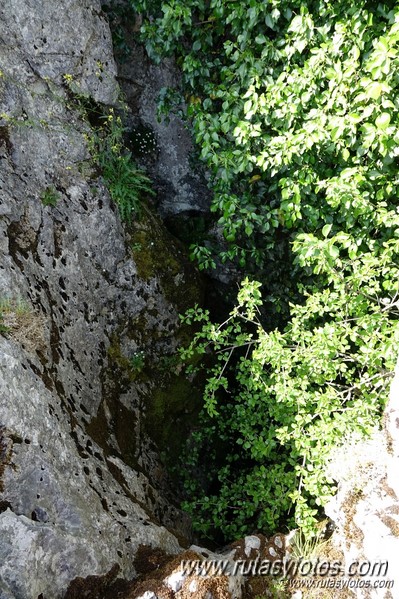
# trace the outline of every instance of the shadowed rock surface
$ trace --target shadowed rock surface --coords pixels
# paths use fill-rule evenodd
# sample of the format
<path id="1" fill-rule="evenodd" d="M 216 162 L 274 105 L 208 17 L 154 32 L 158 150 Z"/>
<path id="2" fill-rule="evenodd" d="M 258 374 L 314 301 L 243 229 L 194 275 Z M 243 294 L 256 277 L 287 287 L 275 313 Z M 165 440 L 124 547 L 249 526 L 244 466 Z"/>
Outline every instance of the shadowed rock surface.
<path id="1" fill-rule="evenodd" d="M 0 298 L 10 301 L 3 321 L 9 332 L 0 337 L 0 427 L 1 433 L 0 598 L 60 598 L 73 577 L 106 573 L 116 563 L 122 576 L 134 577 L 134 555 L 139 545 L 159 547 L 171 554 L 179 551 L 179 541 L 164 525 L 183 539 L 189 534 L 188 519 L 176 508 L 154 441 L 149 438 L 143 418 L 155 388 L 169 379 L 154 364 L 160 356 L 172 356 L 177 344 L 178 312 L 200 291 L 195 271 L 180 259 L 179 249 L 166 233 L 163 242 L 173 276 L 167 288 L 155 268 L 140 274 L 129 245 L 132 238 L 124 233 L 118 213 L 89 156 L 85 136 L 91 132 L 79 109 L 79 98 L 106 105 L 115 105 L 118 95 L 110 33 L 98 2 L 6 0 L 0 8 L 0 252 Z M 135 373 L 131 360 L 139 352 L 145 356 L 145 372 Z M 155 220 L 149 217 L 140 226 L 149 236 Z"/>

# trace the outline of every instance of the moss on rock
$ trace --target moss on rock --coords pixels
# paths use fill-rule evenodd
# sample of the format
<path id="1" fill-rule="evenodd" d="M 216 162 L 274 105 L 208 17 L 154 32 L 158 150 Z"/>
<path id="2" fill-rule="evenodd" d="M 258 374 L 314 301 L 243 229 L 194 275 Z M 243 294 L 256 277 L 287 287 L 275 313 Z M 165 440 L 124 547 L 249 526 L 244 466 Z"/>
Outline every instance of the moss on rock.
<path id="1" fill-rule="evenodd" d="M 130 228 L 130 244 L 132 255 L 137 267 L 138 275 L 143 279 L 157 278 L 167 300 L 176 307 L 179 312 L 183 312 L 196 303 L 202 303 L 204 284 L 201 277 L 190 261 L 183 245 L 169 233 L 159 218 L 148 209 L 144 209 L 140 219 L 132 224 Z"/>
<path id="2" fill-rule="evenodd" d="M 143 208 L 141 219 L 128 225 L 127 242 L 136 265 L 138 278 L 142 280 L 141 296 L 147 304 L 134 318 L 119 324 L 110 337 L 107 352 L 107 361 L 102 373 L 103 400 L 96 415 L 87 426 L 87 431 L 108 455 L 116 450 L 109 445 L 109 439 L 116 439 L 123 460 L 137 470 L 143 469 L 137 463 L 137 449 L 142 443 L 141 434 L 146 434 L 156 444 L 166 467 L 174 465 L 192 429 L 196 424 L 201 402 L 201 391 L 186 378 L 181 369 L 176 348 L 192 337 L 192 328 L 181 324 L 177 316 L 188 308 L 203 302 L 204 286 L 203 279 L 188 258 L 184 247 L 165 228 L 161 220 L 147 208 Z M 134 405 L 128 406 L 122 404 L 120 398 L 122 394 L 128 394 L 133 385 L 135 389 Z M 137 422 L 138 410 L 143 418 L 143 429 Z"/>
<path id="3" fill-rule="evenodd" d="M 168 467 L 175 465 L 184 444 L 197 419 L 201 404 L 201 393 L 195 386 L 182 375 L 175 375 L 161 388 L 157 388 L 149 399 L 146 417 L 146 428 L 149 435 L 157 444 Z"/>

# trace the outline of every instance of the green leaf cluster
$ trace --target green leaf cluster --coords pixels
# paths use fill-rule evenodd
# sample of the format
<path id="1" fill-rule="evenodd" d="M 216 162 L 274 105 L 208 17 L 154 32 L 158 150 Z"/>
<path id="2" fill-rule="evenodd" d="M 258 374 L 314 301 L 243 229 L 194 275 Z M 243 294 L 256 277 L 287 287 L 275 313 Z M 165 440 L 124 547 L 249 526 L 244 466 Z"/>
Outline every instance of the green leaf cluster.
<path id="1" fill-rule="evenodd" d="M 399 10 L 396 1 L 303 0 L 209 0 L 168 0 L 131 0 L 137 9 L 147 15 L 141 34 L 154 61 L 173 54 L 182 70 L 182 91 L 199 156 L 210 172 L 213 195 L 212 211 L 226 244 L 216 249 L 218 260 L 231 260 L 250 275 L 240 290 L 236 306 L 224 324 L 212 323 L 207 313 L 194 308 L 186 317 L 204 325 L 184 354 L 185 359 L 203 358 L 208 370 L 203 429 L 194 436 L 190 466 L 193 475 L 187 483 L 187 505 L 196 519 L 198 530 L 207 535 L 216 527 L 229 537 L 255 528 L 273 530 L 291 515 L 305 531 L 311 531 L 316 515 L 334 490 L 334 482 L 327 478 L 325 465 L 331 448 L 354 432 L 369 433 L 379 420 L 397 352 L 398 335 L 399 201 Z M 214 249 L 206 242 L 190 251 L 205 269 L 216 264 Z M 196 469 L 205 456 L 209 464 L 207 481 L 194 481 Z M 164 110 L 176 101 L 176 91 L 162 94 Z M 276 327 L 275 315 L 280 309 L 284 315 Z"/>
<path id="2" fill-rule="evenodd" d="M 327 0 L 299 2 L 282 0 L 232 2 L 228 0 L 200 0 L 163 2 L 158 0 L 132 0 L 135 9 L 151 16 L 143 25 L 143 38 L 150 56 L 159 61 L 162 57 L 175 54 L 183 72 L 183 92 L 188 105 L 187 112 L 202 159 L 212 174 L 213 209 L 229 246 L 223 257 L 237 260 L 243 265 L 251 261 L 261 266 L 276 241 L 276 230 L 288 231 L 293 236 L 297 230 L 315 230 L 336 219 L 339 226 L 349 229 L 383 198 L 395 196 L 398 125 L 398 55 L 399 25 L 395 2 L 379 4 L 362 1 L 354 5 L 346 0 L 333 3 Z M 349 167 L 353 174 L 343 190 L 331 190 L 328 180 Z M 391 186 L 384 190 L 388 178 Z"/>
<path id="3" fill-rule="evenodd" d="M 195 308 L 186 313 L 186 322 L 199 321 L 203 326 L 182 354 L 185 362 L 212 354 L 216 359 L 209 371 L 204 397 L 203 429 L 193 441 L 187 488 L 189 496 L 185 506 L 193 514 L 198 531 L 210 535 L 216 526 L 229 538 L 247 533 L 249 528 L 272 532 L 284 523 L 298 526 L 311 535 L 318 513 L 335 491 L 334 482 L 328 478 L 326 467 L 331 450 L 353 434 L 370 434 L 375 426 L 385 402 L 399 343 L 398 306 L 399 293 L 387 289 L 387 276 L 399 278 L 399 267 L 390 261 L 390 253 L 399 251 L 399 238 L 383 258 L 384 264 L 361 257 L 355 261 L 330 259 L 331 246 L 326 241 L 322 250 L 325 255 L 324 270 L 328 283 L 325 289 L 307 294 L 303 305 L 291 305 L 291 320 L 283 332 L 278 330 L 266 331 L 260 319 L 261 297 L 259 282 L 244 280 L 238 295 L 237 304 L 226 321 L 219 325 L 211 323 L 208 312 Z M 205 456 L 210 479 L 207 484 L 193 483 L 191 474 Z"/>
<path id="4" fill-rule="evenodd" d="M 41 194 L 40 198 L 44 206 L 48 206 L 55 207 L 60 197 L 59 193 L 55 188 L 50 186 L 51 187 L 46 187 Z"/>

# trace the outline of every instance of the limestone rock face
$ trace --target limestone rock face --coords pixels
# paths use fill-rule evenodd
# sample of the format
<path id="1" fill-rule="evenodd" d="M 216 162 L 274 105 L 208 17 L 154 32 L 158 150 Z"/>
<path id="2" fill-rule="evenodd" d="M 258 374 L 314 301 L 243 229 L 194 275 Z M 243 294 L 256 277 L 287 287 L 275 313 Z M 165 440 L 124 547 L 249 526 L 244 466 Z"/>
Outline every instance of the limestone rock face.
<path id="1" fill-rule="evenodd" d="M 182 223 L 188 226 L 184 218 L 208 213 L 211 197 L 204 173 L 200 171 L 199 161 L 194 169 L 192 137 L 179 116 L 172 114 L 166 119 L 157 119 L 157 107 L 159 95 L 164 88 L 179 88 L 180 74 L 173 60 L 165 58 L 159 66 L 151 62 L 142 46 L 135 42 L 134 15 L 132 15 L 132 24 L 125 23 L 126 42 L 130 47 L 130 56 L 118 63 L 121 86 L 127 102 L 133 109 L 134 117 L 131 124 L 130 142 L 133 153 L 146 164 L 159 190 L 158 209 L 163 218 Z M 147 139 L 149 140 L 148 151 L 140 144 Z"/>
<path id="2" fill-rule="evenodd" d="M 1 431 L 2 447 L 9 447 L 3 464 L 2 489 L 3 507 L 8 507 L 0 516 L 0 590 L 10 597 L 38 597 L 41 593 L 46 597 L 58 597 L 75 575 L 107 571 L 110 564 L 117 563 L 131 576 L 133 572 L 133 558 L 138 545 L 143 544 L 166 547 L 173 553 L 179 549 L 176 539 L 163 528 L 152 523 L 145 508 L 145 493 L 142 507 L 132 499 L 134 493 L 140 493 L 145 479 L 133 471 L 126 471 L 126 483 L 132 490 L 131 498 L 112 476 L 100 449 L 92 445 L 95 455 L 82 456 L 74 434 L 80 427 L 71 423 L 71 416 L 63 407 L 60 397 L 47 389 L 41 377 L 33 372 L 29 360 L 14 343 L 0 337 L 0 360 L 2 376 L 0 380 L 1 421 L 7 425 Z"/>
<path id="3" fill-rule="evenodd" d="M 190 274 L 184 266 L 176 275 L 166 293 L 155 271 L 140 276 L 117 212 L 88 154 L 86 136 L 91 132 L 79 109 L 79 98 L 113 106 L 118 95 L 110 34 L 98 0 L 3 0 L 0 9 L 0 297 L 6 334 L 0 334 L 0 597 L 20 599 L 58 599 L 75 576 L 103 575 L 116 563 L 126 578 L 135 576 L 133 560 L 138 545 L 159 547 L 173 555 L 180 550 L 178 540 L 163 525 L 185 536 L 188 522 L 171 502 L 155 446 L 145 432 L 142 417 L 154 382 L 134 370 L 134 358 L 141 355 L 150 371 L 156 355 L 168 356 L 175 349 L 179 307 L 173 299 L 174 288 L 185 294 Z"/>
<path id="4" fill-rule="evenodd" d="M 398 441 L 399 435 L 399 372 L 397 368 L 391 387 L 390 399 L 385 412 L 385 428 L 381 431 L 377 431 L 372 439 L 365 441 L 348 440 L 348 444 L 342 451 L 338 451 L 331 464 L 331 474 L 338 482 L 338 493 L 326 508 L 326 513 L 335 523 L 337 527 L 333 537 L 334 543 L 344 555 L 346 572 L 360 570 L 359 582 L 369 581 L 370 588 L 361 583 L 351 591 L 359 599 L 387 599 L 399 597 L 399 590 L 397 586 L 397 573 L 399 569 L 399 490 L 398 483 L 399 461 Z"/>

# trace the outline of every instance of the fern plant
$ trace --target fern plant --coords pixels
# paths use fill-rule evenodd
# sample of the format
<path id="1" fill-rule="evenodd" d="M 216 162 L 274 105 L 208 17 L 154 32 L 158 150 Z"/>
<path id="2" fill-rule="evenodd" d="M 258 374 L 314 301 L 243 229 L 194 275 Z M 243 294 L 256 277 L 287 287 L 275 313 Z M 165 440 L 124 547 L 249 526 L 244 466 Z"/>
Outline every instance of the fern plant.
<path id="1" fill-rule="evenodd" d="M 94 157 L 101 170 L 102 175 L 106 183 L 112 198 L 118 207 L 122 220 L 128 222 L 132 217 L 133 213 L 139 213 L 143 195 L 156 195 L 151 186 L 151 181 L 141 168 L 135 163 L 130 152 L 124 147 L 123 140 L 124 130 L 120 116 L 115 116 L 111 108 L 105 119 L 105 124 L 97 130 L 93 144 Z"/>

